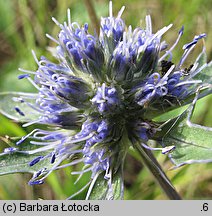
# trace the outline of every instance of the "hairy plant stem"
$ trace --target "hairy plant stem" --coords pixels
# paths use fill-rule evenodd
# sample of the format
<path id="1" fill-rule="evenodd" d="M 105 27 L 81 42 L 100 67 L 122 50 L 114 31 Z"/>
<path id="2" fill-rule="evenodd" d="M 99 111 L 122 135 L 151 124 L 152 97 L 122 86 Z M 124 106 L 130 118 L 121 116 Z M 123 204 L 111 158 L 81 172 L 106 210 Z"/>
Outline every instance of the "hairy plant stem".
<path id="1" fill-rule="evenodd" d="M 135 144 L 134 142 L 134 147 L 139 153 L 141 157 L 142 161 L 148 168 L 155 178 L 169 199 L 174 200 L 181 200 L 181 198 L 172 184 L 166 175 L 150 150 L 146 149 L 137 142 Z"/>

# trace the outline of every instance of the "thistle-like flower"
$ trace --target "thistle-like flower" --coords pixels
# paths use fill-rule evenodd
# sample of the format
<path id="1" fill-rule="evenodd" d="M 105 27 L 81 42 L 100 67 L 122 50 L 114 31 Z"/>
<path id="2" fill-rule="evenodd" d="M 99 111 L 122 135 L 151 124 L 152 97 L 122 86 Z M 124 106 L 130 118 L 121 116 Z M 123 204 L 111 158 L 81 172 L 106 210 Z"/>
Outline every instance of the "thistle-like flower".
<path id="1" fill-rule="evenodd" d="M 146 17 L 146 28 L 139 27 L 134 29 L 130 26 L 126 26 L 121 16 L 124 10 L 124 6 L 115 18 L 112 14 L 112 5 L 110 2 L 109 17 L 101 18 L 100 35 L 90 35 L 87 23 L 82 26 L 75 22 L 71 22 L 70 13 L 68 9 L 68 23 L 60 24 L 54 17 L 53 20 L 61 29 L 56 39 L 47 34 L 47 37 L 56 42 L 57 46 L 54 53 L 57 63 L 53 63 L 43 56 L 39 59 L 33 54 L 39 68 L 35 72 L 21 69 L 25 74 L 18 77 L 28 79 L 37 90 L 37 94 L 25 93 L 20 93 L 12 97 L 16 104 L 13 108 L 16 113 L 16 117 L 26 122 L 24 126 L 35 124 L 47 125 L 48 129 L 36 129 L 20 139 L 17 143 L 17 147 L 6 148 L 2 155 L 18 152 L 25 154 L 36 154 L 35 158 L 28 164 L 32 167 L 44 160 L 49 160 L 50 166 L 36 171 L 29 183 L 31 185 L 43 183 L 45 178 L 54 170 L 80 163 L 84 163 L 84 169 L 76 173 L 81 175 L 86 172 L 91 172 L 91 178 L 88 182 L 91 190 L 97 178 L 102 174 L 107 181 L 112 198 L 112 179 L 114 174 L 122 170 L 125 157 L 130 146 L 139 143 L 147 147 L 147 141 L 154 138 L 155 133 L 160 130 L 160 124 L 153 121 L 153 117 L 183 104 L 186 99 L 195 93 L 196 89 L 203 82 L 194 77 L 205 68 L 207 64 L 200 66 L 196 62 L 187 69 L 183 66 L 189 54 L 200 39 L 207 35 L 203 34 L 196 36 L 191 42 L 183 46 L 184 53 L 178 63 L 172 63 L 172 52 L 183 34 L 183 26 L 179 32 L 176 41 L 170 48 L 162 39 L 163 35 L 170 29 L 172 25 L 167 26 L 153 33 L 150 15 Z M 19 148 L 27 139 L 33 147 L 32 150 L 20 150 Z M 9 117 L 16 119 L 5 111 L 3 113 Z M 70 161 L 66 164 L 60 164 L 66 160 Z"/>

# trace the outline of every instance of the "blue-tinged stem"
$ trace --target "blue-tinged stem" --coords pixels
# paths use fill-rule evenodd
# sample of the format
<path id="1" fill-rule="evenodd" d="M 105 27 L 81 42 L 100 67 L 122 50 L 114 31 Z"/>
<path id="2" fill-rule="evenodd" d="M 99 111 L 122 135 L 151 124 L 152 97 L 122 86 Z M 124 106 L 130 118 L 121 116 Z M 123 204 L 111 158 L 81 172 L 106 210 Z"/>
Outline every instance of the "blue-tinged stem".
<path id="1" fill-rule="evenodd" d="M 181 198 L 166 175 L 150 150 L 146 149 L 140 145 L 137 141 L 135 144 L 134 142 L 134 147 L 139 153 L 142 159 L 142 161 L 148 168 L 165 193 L 169 199 L 174 200 L 180 200 Z"/>

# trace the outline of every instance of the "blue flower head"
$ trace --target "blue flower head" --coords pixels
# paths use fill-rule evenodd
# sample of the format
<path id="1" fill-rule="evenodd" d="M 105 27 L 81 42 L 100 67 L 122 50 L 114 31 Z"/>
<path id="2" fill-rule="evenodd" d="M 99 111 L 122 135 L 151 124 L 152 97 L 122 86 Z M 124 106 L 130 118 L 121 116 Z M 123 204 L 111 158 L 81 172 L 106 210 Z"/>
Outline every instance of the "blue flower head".
<path id="1" fill-rule="evenodd" d="M 48 160 L 52 164 L 51 168 L 44 167 L 36 171 L 29 182 L 30 185 L 42 184 L 47 176 L 54 170 L 80 163 L 84 163 L 84 169 L 77 173 L 91 172 L 91 179 L 89 184 L 103 174 L 104 178 L 110 182 L 114 174 L 123 168 L 124 159 L 130 145 L 136 142 L 145 143 L 150 139 L 154 139 L 155 134 L 159 127 L 158 123 L 154 122 L 148 113 L 152 111 L 159 114 L 178 106 L 194 93 L 202 81 L 194 78 L 206 65 L 199 66 L 196 62 L 189 69 L 191 73 L 185 74 L 186 70 L 183 65 L 192 50 L 200 39 L 205 37 L 205 34 L 198 35 L 189 43 L 183 46 L 184 53 L 178 63 L 172 63 L 172 52 L 183 34 L 183 27 L 179 32 L 175 43 L 168 50 L 168 45 L 162 40 L 162 36 L 170 29 L 172 25 L 167 26 L 153 33 L 150 15 L 146 16 L 146 28 L 138 27 L 134 29 L 130 26 L 126 26 L 121 17 L 125 7 L 123 7 L 115 18 L 112 14 L 112 7 L 110 2 L 110 16 L 101 19 L 100 36 L 90 34 L 88 24 L 80 25 L 75 22 L 71 22 L 69 9 L 67 23 L 61 24 L 53 18 L 54 22 L 61 28 L 57 39 L 47 35 L 51 39 L 57 44 L 55 51 L 56 61 L 52 62 L 43 56 L 38 60 L 34 54 L 38 67 L 35 72 L 23 71 L 27 73 L 18 77 L 28 79 L 37 90 L 37 94 L 20 94 L 14 98 L 17 105 L 14 110 L 18 115 L 24 117 L 26 122 L 24 126 L 39 124 L 48 125 L 48 130 L 37 128 L 16 142 L 17 148 L 8 148 L 1 154 L 10 154 L 17 152 L 28 154 L 36 154 L 35 158 L 28 165 L 32 167 L 44 160 Z M 37 146 L 33 150 L 20 151 L 19 147 L 25 140 L 29 140 L 30 144 Z M 25 106 L 30 108 L 31 112 L 25 112 L 20 107 Z M 61 164 L 66 160 L 67 164 Z M 112 187 L 108 182 L 108 188 Z"/>

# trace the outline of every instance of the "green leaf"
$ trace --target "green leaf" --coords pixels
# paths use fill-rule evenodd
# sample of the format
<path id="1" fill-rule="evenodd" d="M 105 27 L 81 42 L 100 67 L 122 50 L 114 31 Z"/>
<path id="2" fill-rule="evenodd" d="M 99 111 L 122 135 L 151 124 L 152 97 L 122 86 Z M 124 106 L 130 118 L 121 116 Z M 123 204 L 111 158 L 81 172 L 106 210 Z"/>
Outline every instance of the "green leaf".
<path id="1" fill-rule="evenodd" d="M 104 179 L 104 175 L 103 173 L 99 175 L 96 181 L 88 198 L 90 200 L 106 200 L 110 199 L 117 200 L 123 199 L 123 183 L 121 167 L 118 172 L 117 172 L 113 175 L 112 184 L 112 191 L 110 190 L 108 186 L 109 180 Z"/>
<path id="2" fill-rule="evenodd" d="M 0 156 L 0 175 L 10 174 L 11 173 L 24 172 L 33 173 L 36 171 L 41 170 L 39 169 L 46 167 L 44 168 L 50 169 L 53 165 L 50 163 L 49 158 L 43 160 L 33 166 L 29 166 L 29 163 L 34 159 L 39 156 L 43 156 L 49 153 L 45 151 L 44 152 L 40 152 L 35 154 L 28 154 L 17 152 L 12 153 L 3 155 Z M 19 151 L 27 151 L 34 150 L 35 148 L 35 146 L 28 143 L 23 143 L 19 146 L 18 147 Z M 36 148 L 38 148 L 37 145 Z"/>
<path id="3" fill-rule="evenodd" d="M 212 84 L 212 62 L 208 63 L 207 65 L 200 73 L 195 76 L 195 79 L 202 80 L 204 84 Z"/>
<path id="4" fill-rule="evenodd" d="M 21 127 L 17 124 L 13 122 L 9 119 L 0 114 L 0 123 L 1 121 L 0 128 L 0 135 L 6 135 L 4 134 L 11 136 L 20 136 L 18 137 L 26 135 L 26 133 L 22 127 Z"/>
<path id="5" fill-rule="evenodd" d="M 164 122 L 170 119 L 176 118 L 178 116 L 183 113 L 188 106 L 188 105 L 180 107 L 179 107 L 173 110 L 169 111 L 168 110 L 165 114 L 164 112 L 163 114 L 158 116 L 153 119 L 154 122 Z"/>
<path id="6" fill-rule="evenodd" d="M 40 169 L 48 166 L 51 165 L 50 161 L 48 160 L 44 160 L 31 167 L 29 165 L 30 162 L 38 156 L 44 155 L 43 153 L 39 154 L 29 155 L 18 153 L 14 153 L 12 154 L 4 155 L 0 157 L 0 175 L 10 174 L 11 173 L 24 172 L 33 173 L 36 171 L 40 170 Z M 45 153 L 46 155 L 46 152 Z"/>
<path id="7" fill-rule="evenodd" d="M 0 113 L 1 113 L 9 118 L 10 118 L 16 121 L 23 122 L 27 122 L 35 120 L 39 118 L 40 114 L 39 112 L 32 108 L 37 95 L 38 94 L 29 93 L 9 92 L 3 92 L 5 93 L 0 93 Z M 18 112 L 17 112 L 15 108 L 17 108 L 25 115 L 22 115 Z M 27 103 L 23 102 L 21 99 L 27 100 Z M 27 104 L 28 103 L 30 103 L 32 106 L 32 107 Z"/>
<path id="8" fill-rule="evenodd" d="M 174 146 L 177 148 L 173 152 L 169 154 L 170 158 L 177 167 L 181 166 L 185 164 L 198 163 L 203 163 L 212 162 L 212 128 L 207 127 L 191 123 L 190 119 L 192 115 L 197 98 L 196 97 L 192 104 L 178 117 L 174 119 L 167 123 L 163 129 L 166 131 L 162 141 L 165 146 Z"/>
<path id="9" fill-rule="evenodd" d="M 198 80 L 202 80 L 205 85 L 205 83 L 210 84 L 212 84 L 212 62 L 209 62 L 207 65 L 207 57 L 206 52 L 204 47 L 203 50 L 197 58 L 195 63 L 199 64 L 198 65 L 197 69 L 195 70 L 197 70 L 203 66 L 205 65 L 205 68 L 201 70 L 201 72 L 196 75 L 195 76 L 194 78 Z M 192 77 L 192 74 L 191 75 Z"/>

